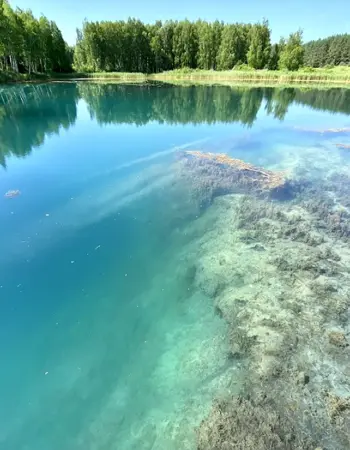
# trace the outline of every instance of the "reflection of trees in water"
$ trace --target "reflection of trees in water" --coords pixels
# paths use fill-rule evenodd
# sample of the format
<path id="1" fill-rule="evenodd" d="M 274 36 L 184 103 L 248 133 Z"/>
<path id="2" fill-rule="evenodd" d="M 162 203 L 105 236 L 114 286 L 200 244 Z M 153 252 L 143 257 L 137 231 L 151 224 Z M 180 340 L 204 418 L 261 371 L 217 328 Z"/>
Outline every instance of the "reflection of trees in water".
<path id="1" fill-rule="evenodd" d="M 131 85 L 87 83 L 73 83 L 43 84 L 24 86 L 13 86 L 0 89 L 0 164 L 6 166 L 6 157 L 12 154 L 20 157 L 29 154 L 33 148 L 40 146 L 44 141 L 46 135 L 57 134 L 63 128 L 68 129 L 76 120 L 76 104 L 79 98 L 83 98 L 87 104 L 91 117 L 101 124 L 119 124 L 123 123 L 144 125 L 151 121 L 173 124 L 228 123 L 237 122 L 249 126 L 253 124 L 264 99 L 266 112 L 280 120 L 284 119 L 292 103 L 307 105 L 311 108 L 350 114 L 350 91 L 346 89 L 331 89 L 327 90 L 284 88 L 253 88 L 222 86 L 181 86 L 162 83 Z"/>
<path id="2" fill-rule="evenodd" d="M 293 103 L 301 105 L 306 105 L 313 109 L 331 112 L 342 112 L 340 113 L 350 114 L 350 90 L 348 89 L 333 88 L 327 89 L 317 89 L 307 88 L 303 89 L 291 88 L 264 88 L 264 95 L 266 99 L 266 109 L 268 114 L 272 114 L 276 118 L 282 120 L 284 119 L 288 111 L 289 106 Z"/>
<path id="3" fill-rule="evenodd" d="M 295 102 L 299 104 L 306 105 L 313 109 L 325 111 L 338 112 L 348 114 L 350 115 L 350 90 L 348 89 L 330 88 L 332 89 L 322 90 L 311 89 L 300 91 L 296 89 Z"/>
<path id="4" fill-rule="evenodd" d="M 281 89 L 271 88 L 265 88 L 266 110 L 268 114 L 272 114 L 276 119 L 283 120 L 287 114 L 289 106 L 294 100 L 297 91 L 293 88 L 285 88 Z"/>
<path id="5" fill-rule="evenodd" d="M 0 146 L 0 164 L 6 167 L 6 158 L 11 155 L 19 157 L 23 157 L 29 154 L 33 148 L 38 147 L 42 145 L 47 135 L 58 134 L 61 128 L 67 129 L 75 123 L 77 112 L 76 112 L 77 90 L 76 84 L 66 84 L 62 85 L 46 84 L 41 85 L 23 86 L 14 86 L 3 88 L 0 92 L 0 133 L 1 137 Z"/>
<path id="6" fill-rule="evenodd" d="M 292 103 L 307 105 L 315 109 L 330 111 L 336 111 L 350 114 L 350 91 L 346 89 L 330 89 L 326 90 L 310 89 L 299 89 L 291 87 L 281 88 L 254 88 L 222 86 L 182 86 L 167 84 L 123 85 L 83 83 L 79 85 L 79 92 L 81 96 L 88 104 L 91 116 L 101 123 L 134 123 L 138 125 L 143 125 L 150 121 L 173 124 L 200 123 L 212 124 L 218 122 L 226 123 L 239 122 L 245 125 L 253 125 L 263 100 L 266 101 L 266 112 L 278 119 L 283 121 Z"/>
<path id="7" fill-rule="evenodd" d="M 203 123 L 211 124 L 218 122 L 240 122 L 247 125 L 251 125 L 255 119 L 263 98 L 263 90 L 259 89 L 248 90 L 244 88 L 234 88 L 226 86 L 173 86 L 168 84 L 155 86 L 150 84 L 142 85 L 130 85 L 94 84 L 87 83 L 79 85 L 79 91 L 82 98 L 87 102 L 91 116 L 101 123 L 134 123 L 140 126 L 150 121 L 165 122 L 170 124 Z"/>

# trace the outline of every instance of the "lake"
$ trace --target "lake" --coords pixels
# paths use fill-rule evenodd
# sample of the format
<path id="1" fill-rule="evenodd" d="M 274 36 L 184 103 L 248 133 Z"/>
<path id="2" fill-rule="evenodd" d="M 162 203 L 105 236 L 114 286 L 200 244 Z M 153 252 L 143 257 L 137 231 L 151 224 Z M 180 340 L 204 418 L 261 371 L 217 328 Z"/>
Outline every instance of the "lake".
<path id="1" fill-rule="evenodd" d="M 104 84 L 85 82 L 67 82 L 0 87 L 0 229 L 0 352 L 0 447 L 9 450 L 143 450 L 215 448 L 210 431 L 222 425 L 212 400 L 245 395 L 257 396 L 257 387 L 274 396 L 268 404 L 253 400 L 253 415 L 272 409 L 280 412 L 295 431 L 291 447 L 264 446 L 268 448 L 301 448 L 348 448 L 350 436 L 336 427 L 349 423 L 348 408 L 333 406 L 348 401 L 350 390 L 349 356 L 350 256 L 348 241 L 350 234 L 350 89 L 313 89 L 154 84 Z M 227 177 L 226 165 L 216 163 L 214 153 L 245 161 L 249 166 L 238 174 L 235 165 Z M 282 173 L 287 181 L 276 190 L 270 183 Z M 305 421 L 307 409 L 319 411 Z M 291 438 L 281 434 L 277 437 L 284 442 Z"/>

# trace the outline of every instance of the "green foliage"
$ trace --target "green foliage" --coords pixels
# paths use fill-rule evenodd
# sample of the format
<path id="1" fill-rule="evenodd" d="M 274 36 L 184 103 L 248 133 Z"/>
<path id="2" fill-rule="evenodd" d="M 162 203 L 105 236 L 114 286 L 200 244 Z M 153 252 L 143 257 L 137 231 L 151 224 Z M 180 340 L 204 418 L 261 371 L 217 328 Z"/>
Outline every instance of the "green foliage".
<path id="1" fill-rule="evenodd" d="M 316 69 L 312 67 L 308 66 L 304 66 L 306 67 L 302 67 L 300 70 L 303 72 L 309 73 L 314 72 L 316 72 Z"/>
<path id="2" fill-rule="evenodd" d="M 265 21 L 261 24 L 257 24 L 252 26 L 250 33 L 250 44 L 247 56 L 249 66 L 255 69 L 263 69 L 268 65 L 270 56 L 271 49 L 270 36 L 270 31 L 269 26 L 267 21 Z"/>
<path id="3" fill-rule="evenodd" d="M 184 68 L 182 67 L 197 68 L 198 38 L 197 28 L 195 24 L 186 20 L 177 23 L 174 30 L 173 45 L 174 59 L 175 67 Z"/>
<path id="4" fill-rule="evenodd" d="M 309 60 L 310 49 L 316 44 L 310 43 L 303 46 L 301 30 L 291 34 L 288 39 L 283 39 L 278 43 L 271 44 L 269 23 L 265 19 L 262 23 L 248 24 L 199 21 L 157 21 L 153 24 L 144 24 L 134 18 L 127 21 L 84 22 L 82 29 L 77 31 L 77 41 L 74 53 L 74 67 L 76 71 L 93 72 L 132 72 L 155 73 L 184 68 L 208 70 L 230 70 L 242 65 L 248 65 L 253 70 L 269 69 L 270 71 L 280 69 L 294 71 L 303 66 L 305 51 L 305 65 L 316 68 L 317 64 Z M 331 65 L 346 64 L 350 57 L 350 52 L 347 46 L 347 39 L 342 35 L 337 41 L 337 47 L 334 42 L 321 46 L 317 51 L 318 65 L 324 65 L 324 61 Z M 330 52 L 331 58 L 325 57 L 326 52 Z M 338 43 L 342 43 L 340 50 Z"/>
<path id="5" fill-rule="evenodd" d="M 217 58 L 218 70 L 225 70 L 232 69 L 237 64 L 247 62 L 247 51 L 249 43 L 249 34 L 250 26 L 239 24 L 234 24 L 225 26 L 222 33 L 222 37 Z"/>
<path id="6" fill-rule="evenodd" d="M 320 67 L 346 65 L 350 65 L 350 34 L 334 35 L 327 38 L 309 42 L 304 45 L 305 54 L 304 55 L 304 64 L 313 67 Z"/>
<path id="7" fill-rule="evenodd" d="M 278 68 L 279 59 L 280 53 L 280 48 L 279 44 L 276 43 L 271 46 L 271 48 L 268 62 L 267 67 L 270 70 L 277 70 Z"/>
<path id="8" fill-rule="evenodd" d="M 291 34 L 287 40 L 281 39 L 280 43 L 271 45 L 269 23 L 265 21 L 253 25 L 249 24 L 197 21 L 157 21 L 153 24 L 144 24 L 139 20 L 131 18 L 125 21 L 84 22 L 81 30 L 77 30 L 77 38 L 75 47 L 71 48 L 66 44 L 56 23 L 48 20 L 44 15 L 36 19 L 30 10 L 12 9 L 7 0 L 0 0 L 0 71 L 8 73 L 1 79 L 15 79 L 14 73 L 26 74 L 47 73 L 68 73 L 74 68 L 77 72 L 88 73 L 110 72 L 155 73 L 180 69 L 231 70 L 247 71 L 268 69 L 275 72 L 278 68 L 295 72 L 304 64 L 308 67 L 317 67 L 350 65 L 350 35 L 341 35 L 322 40 L 309 42 L 303 46 L 301 31 Z M 310 69 L 305 69 L 305 73 L 311 73 Z"/>
<path id="9" fill-rule="evenodd" d="M 218 69 L 233 68 L 238 62 L 247 63 L 247 55 L 249 44 L 251 25 L 238 24 L 230 25 L 217 21 L 210 23 L 203 21 L 191 22 L 187 20 L 177 22 L 171 21 L 163 23 L 159 21 L 152 25 L 143 26 L 141 22 L 129 18 L 128 22 L 85 22 L 82 30 L 78 32 L 77 41 L 74 57 L 74 69 L 81 71 L 129 71 L 156 72 L 184 68 Z"/>
<path id="10" fill-rule="evenodd" d="M 235 65 L 234 70 L 245 71 L 254 71 L 254 69 L 247 64 L 245 63 L 239 63 Z"/>
<path id="11" fill-rule="evenodd" d="M 302 44 L 302 31 L 297 31 L 299 32 L 291 33 L 287 41 L 280 44 L 281 46 L 279 65 L 280 68 L 292 71 L 298 70 L 303 64 L 304 50 Z"/>
<path id="12" fill-rule="evenodd" d="M 55 22 L 50 21 L 43 15 L 37 20 L 30 10 L 24 11 L 19 9 L 13 10 L 6 0 L 0 0 L 0 71 L 29 74 L 38 72 L 47 73 L 53 70 L 57 72 L 71 71 L 71 52 L 64 41 L 62 35 Z"/>

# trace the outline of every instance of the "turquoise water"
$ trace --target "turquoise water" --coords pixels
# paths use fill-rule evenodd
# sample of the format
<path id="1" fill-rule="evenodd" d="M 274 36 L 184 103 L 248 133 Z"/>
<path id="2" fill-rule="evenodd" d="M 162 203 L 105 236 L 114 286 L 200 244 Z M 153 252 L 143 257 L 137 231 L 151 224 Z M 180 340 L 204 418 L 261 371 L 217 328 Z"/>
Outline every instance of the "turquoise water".
<path id="1" fill-rule="evenodd" d="M 328 150 L 336 143 L 350 144 L 348 135 L 315 134 L 314 129 L 350 127 L 350 95 L 348 90 L 247 89 L 216 86 L 123 85 L 82 83 L 54 83 L 41 85 L 1 87 L 0 106 L 0 190 L 3 194 L 0 207 L 0 342 L 1 360 L 0 383 L 0 446 L 6 450 L 135 449 L 195 449 L 195 428 L 207 414 L 214 396 L 229 391 L 234 392 L 240 376 L 240 366 L 228 357 L 227 324 L 217 313 L 210 294 L 193 283 L 197 238 L 203 235 L 214 219 L 201 220 L 204 212 L 191 202 L 191 192 L 178 180 L 173 164 L 179 151 L 196 149 L 227 153 L 233 157 L 273 169 L 298 169 L 300 174 L 310 170 L 310 178 L 320 178 L 328 157 L 343 165 L 350 163 L 350 154 L 336 148 L 318 160 L 307 150 L 321 145 Z M 20 189 L 20 195 L 6 199 L 5 192 Z"/>

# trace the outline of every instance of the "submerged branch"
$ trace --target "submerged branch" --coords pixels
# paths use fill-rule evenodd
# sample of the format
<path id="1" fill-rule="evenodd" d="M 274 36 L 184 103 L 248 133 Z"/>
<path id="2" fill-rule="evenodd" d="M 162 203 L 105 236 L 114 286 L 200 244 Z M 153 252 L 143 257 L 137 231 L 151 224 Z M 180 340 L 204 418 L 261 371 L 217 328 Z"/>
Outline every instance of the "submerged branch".
<path id="1" fill-rule="evenodd" d="M 225 154 L 206 153 L 199 151 L 186 151 L 184 154 L 209 161 L 216 165 L 229 168 L 231 169 L 230 174 L 232 176 L 232 169 L 237 172 L 239 180 L 242 184 L 250 184 L 262 190 L 262 191 L 278 189 L 284 187 L 286 183 L 286 176 L 285 172 L 275 172 L 255 166 L 242 160 L 232 158 Z"/>

